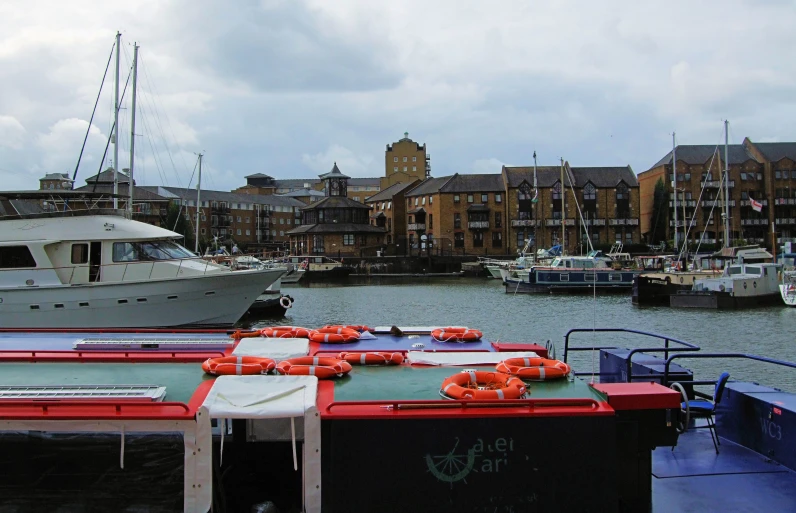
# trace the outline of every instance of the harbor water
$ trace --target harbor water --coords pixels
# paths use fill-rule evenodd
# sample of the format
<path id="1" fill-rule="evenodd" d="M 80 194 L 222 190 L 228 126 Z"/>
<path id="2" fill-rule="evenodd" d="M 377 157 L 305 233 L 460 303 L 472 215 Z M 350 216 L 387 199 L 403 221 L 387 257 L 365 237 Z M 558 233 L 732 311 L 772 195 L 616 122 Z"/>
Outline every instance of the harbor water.
<path id="1" fill-rule="evenodd" d="M 662 334 L 699 345 L 705 353 L 745 353 L 796 362 L 796 341 L 793 336 L 796 325 L 796 309 L 781 306 L 735 311 L 722 311 L 633 306 L 629 294 L 585 295 L 507 294 L 500 281 L 477 278 L 417 279 L 385 280 L 345 285 L 317 283 L 283 286 L 282 292 L 295 298 L 295 304 L 282 319 L 243 319 L 242 326 L 263 327 L 274 325 L 289 325 L 316 327 L 326 324 L 366 324 L 370 326 L 466 326 L 482 330 L 486 338 L 493 342 L 532 342 L 544 345 L 548 340 L 554 343 L 558 357 L 563 358 L 564 336 L 570 328 L 626 328 Z M 774 386 L 796 393 L 796 370 L 747 360 L 682 359 L 677 364 L 693 370 L 697 380 L 715 379 L 724 370 L 729 371 L 733 380 L 745 380 Z M 662 342 L 651 339 L 633 339 L 621 334 L 580 333 L 572 337 L 570 343 L 579 346 L 662 347 Z M 579 372 L 600 372 L 597 351 L 570 353 L 569 359 Z"/>

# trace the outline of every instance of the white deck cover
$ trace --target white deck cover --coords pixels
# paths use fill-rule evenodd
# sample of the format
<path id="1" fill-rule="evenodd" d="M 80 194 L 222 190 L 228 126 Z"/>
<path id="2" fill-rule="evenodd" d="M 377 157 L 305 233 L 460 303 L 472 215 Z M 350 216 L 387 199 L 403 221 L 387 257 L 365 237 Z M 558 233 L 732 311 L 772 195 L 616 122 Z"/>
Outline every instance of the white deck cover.
<path id="1" fill-rule="evenodd" d="M 487 365 L 496 364 L 507 359 L 529 357 L 531 358 L 538 357 L 537 353 L 531 351 L 517 352 L 461 352 L 463 351 L 449 352 L 408 351 L 407 358 L 410 364 L 434 365 L 438 366 L 445 365 L 455 366 L 474 365 Z"/>
<path id="2" fill-rule="evenodd" d="M 304 444 L 303 458 L 304 508 L 308 513 L 321 511 L 321 455 L 320 418 L 316 405 L 318 381 L 315 376 L 220 376 L 215 381 L 202 406 L 202 410 L 208 412 L 208 418 L 229 419 L 268 419 L 298 417 L 304 417 Z"/>
<path id="3" fill-rule="evenodd" d="M 243 338 L 231 353 L 235 356 L 251 356 L 265 358 L 270 358 L 279 361 L 296 357 L 307 356 L 309 352 L 309 340 L 304 338 Z"/>

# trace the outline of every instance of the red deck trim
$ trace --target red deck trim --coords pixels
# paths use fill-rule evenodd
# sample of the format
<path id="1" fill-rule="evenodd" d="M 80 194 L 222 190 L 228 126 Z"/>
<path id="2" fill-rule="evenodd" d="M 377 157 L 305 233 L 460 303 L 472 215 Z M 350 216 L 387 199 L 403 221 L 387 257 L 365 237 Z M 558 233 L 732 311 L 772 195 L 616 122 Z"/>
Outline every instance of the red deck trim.
<path id="1" fill-rule="evenodd" d="M 536 352 L 541 358 L 548 358 L 548 350 L 544 347 L 538 344 L 532 343 L 493 342 L 491 345 L 497 352 L 508 352 L 531 351 Z"/>
<path id="2" fill-rule="evenodd" d="M 0 400 L 0 420 L 50 420 L 59 421 L 76 420 L 80 421 L 101 420 L 194 420 L 196 412 L 205 399 L 215 380 L 204 380 L 197 388 L 187 404 L 178 402 L 120 401 L 102 399 L 96 400 Z"/>
<path id="3" fill-rule="evenodd" d="M 180 328 L 0 328 L 0 333 L 104 333 L 176 333 L 180 334 L 191 333 L 218 334 L 233 334 L 236 330 L 230 329 L 220 329 Z"/>
<path id="4" fill-rule="evenodd" d="M 222 357 L 231 350 L 202 352 L 194 351 L 106 351 L 92 350 L 88 351 L 50 350 L 41 351 L 33 350 L 6 350 L 0 352 L 0 363 L 17 362 L 27 362 L 31 363 L 44 362 L 77 363 L 189 363 L 202 362 L 209 358 Z"/>

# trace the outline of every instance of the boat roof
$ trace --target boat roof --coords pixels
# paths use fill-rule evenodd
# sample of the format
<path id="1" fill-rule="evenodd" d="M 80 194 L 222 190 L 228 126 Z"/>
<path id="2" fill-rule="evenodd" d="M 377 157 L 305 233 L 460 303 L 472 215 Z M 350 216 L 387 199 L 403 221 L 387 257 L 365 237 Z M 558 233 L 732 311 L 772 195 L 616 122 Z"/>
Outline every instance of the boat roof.
<path id="1" fill-rule="evenodd" d="M 9 242 L 15 241 L 28 242 L 48 240 L 59 241 L 83 241 L 87 240 L 98 241 L 109 241 L 124 240 L 128 241 L 183 238 L 180 234 L 163 228 L 118 216 L 108 215 L 85 215 L 81 216 L 65 216 L 25 219 L 11 219 L 0 221 L 3 233 L 2 242 Z"/>

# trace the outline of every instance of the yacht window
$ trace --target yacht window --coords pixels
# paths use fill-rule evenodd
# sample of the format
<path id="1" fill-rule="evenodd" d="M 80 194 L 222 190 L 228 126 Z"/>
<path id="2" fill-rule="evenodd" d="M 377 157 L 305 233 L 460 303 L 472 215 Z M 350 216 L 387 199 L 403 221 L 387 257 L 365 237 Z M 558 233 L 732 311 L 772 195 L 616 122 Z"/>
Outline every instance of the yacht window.
<path id="1" fill-rule="evenodd" d="M 195 255 L 185 248 L 173 241 L 144 241 L 142 242 L 117 242 L 113 244 L 113 262 L 120 262 L 143 261 L 177 259 L 194 257 Z"/>
<path id="2" fill-rule="evenodd" d="M 746 267 L 746 270 L 747 274 L 758 274 L 756 275 L 762 274 L 762 271 L 760 267 Z"/>
<path id="3" fill-rule="evenodd" d="M 8 269 L 9 268 L 23 268 L 36 267 L 36 263 L 27 246 L 2 246 L 0 249 L 0 268 Z"/>
<path id="4" fill-rule="evenodd" d="M 733 266 L 728 268 L 728 275 L 742 274 L 742 268 L 739 266 Z"/>
<path id="5" fill-rule="evenodd" d="M 71 251 L 71 264 L 84 264 L 88 262 L 88 244 L 84 243 L 79 244 L 73 244 Z"/>

